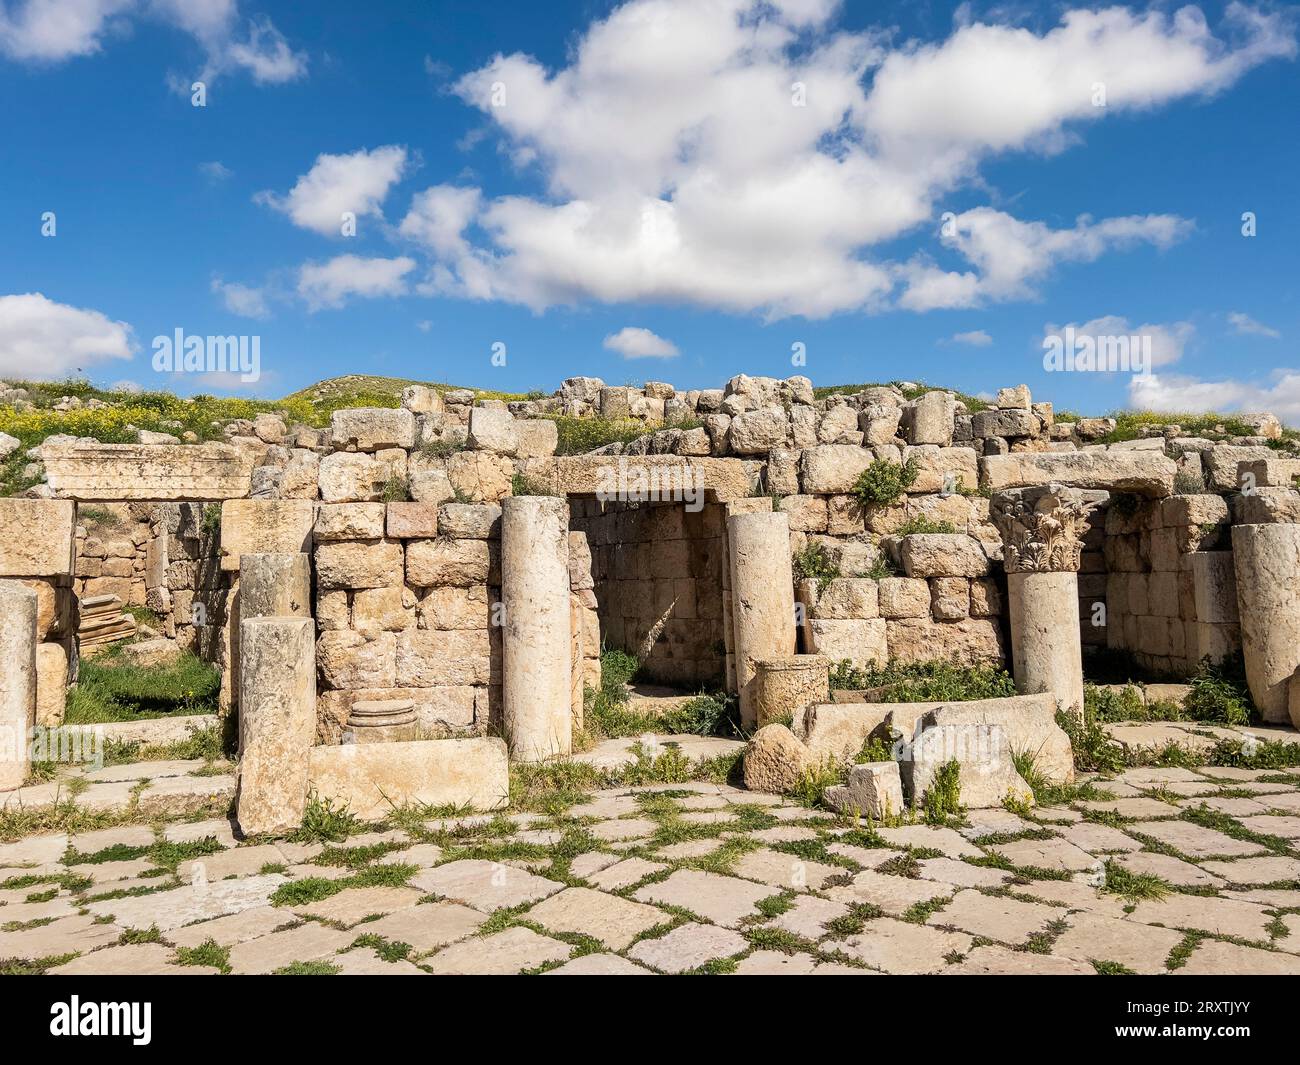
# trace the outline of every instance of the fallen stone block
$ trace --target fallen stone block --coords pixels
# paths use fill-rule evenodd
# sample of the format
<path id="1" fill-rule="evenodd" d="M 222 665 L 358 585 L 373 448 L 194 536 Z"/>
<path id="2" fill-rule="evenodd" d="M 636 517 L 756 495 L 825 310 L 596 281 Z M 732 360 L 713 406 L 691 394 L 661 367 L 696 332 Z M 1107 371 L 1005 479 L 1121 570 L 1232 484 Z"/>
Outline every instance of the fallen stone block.
<path id="1" fill-rule="evenodd" d="M 878 821 L 902 813 L 904 805 L 899 763 L 892 761 L 856 764 L 849 770 L 848 784 L 825 789 L 824 798 L 828 805 L 840 812 L 852 816 L 864 816 Z"/>

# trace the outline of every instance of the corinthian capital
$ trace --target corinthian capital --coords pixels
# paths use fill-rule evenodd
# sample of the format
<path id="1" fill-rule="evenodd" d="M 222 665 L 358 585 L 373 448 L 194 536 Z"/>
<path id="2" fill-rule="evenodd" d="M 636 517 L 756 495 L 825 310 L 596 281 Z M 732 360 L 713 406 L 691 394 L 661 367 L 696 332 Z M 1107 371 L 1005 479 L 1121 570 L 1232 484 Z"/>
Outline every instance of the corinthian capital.
<path id="1" fill-rule="evenodd" d="M 1003 538 L 1005 571 L 1010 572 L 1077 572 L 1080 568 L 1082 541 L 1089 528 L 1088 514 L 1096 506 L 1080 490 L 1053 483 L 1049 485 L 1007 490 L 995 494 L 991 503 L 991 517 Z"/>

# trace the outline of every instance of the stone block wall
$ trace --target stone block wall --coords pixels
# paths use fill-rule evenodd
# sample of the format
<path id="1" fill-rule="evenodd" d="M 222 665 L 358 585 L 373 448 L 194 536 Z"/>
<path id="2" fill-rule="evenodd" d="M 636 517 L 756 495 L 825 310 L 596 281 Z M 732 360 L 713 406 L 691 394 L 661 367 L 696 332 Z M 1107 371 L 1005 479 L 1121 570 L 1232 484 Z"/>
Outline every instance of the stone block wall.
<path id="1" fill-rule="evenodd" d="M 500 507 L 495 504 L 396 502 L 319 503 L 314 530 L 318 680 L 318 743 L 337 743 L 354 700 L 409 699 L 415 703 L 419 729 L 428 736 L 481 734 L 500 719 L 501 679 L 501 629 L 497 613 L 500 579 Z"/>
<path id="2" fill-rule="evenodd" d="M 1225 498 L 1212 494 L 1175 495 L 1161 500 L 1113 499 L 1104 514 L 1103 560 L 1106 568 L 1104 641 L 1109 648 L 1131 652 L 1143 667 L 1158 673 L 1181 675 L 1193 672 L 1205 654 L 1216 660 L 1240 650 L 1235 587 L 1217 579 L 1224 565 L 1204 556 L 1223 555 L 1230 550 L 1231 515 Z M 1081 580 L 1081 613 L 1092 605 L 1085 602 Z M 1085 635 L 1094 627 L 1085 622 Z"/>
<path id="3" fill-rule="evenodd" d="M 653 633 L 658 633 L 642 666 L 648 680 L 691 688 L 718 686 L 725 682 L 726 638 L 723 625 L 725 550 L 725 508 L 717 502 L 706 502 L 694 512 L 679 502 L 627 502 L 575 497 L 570 499 L 572 527 L 584 535 L 589 548 L 600 632 L 605 647 L 637 654 Z"/>

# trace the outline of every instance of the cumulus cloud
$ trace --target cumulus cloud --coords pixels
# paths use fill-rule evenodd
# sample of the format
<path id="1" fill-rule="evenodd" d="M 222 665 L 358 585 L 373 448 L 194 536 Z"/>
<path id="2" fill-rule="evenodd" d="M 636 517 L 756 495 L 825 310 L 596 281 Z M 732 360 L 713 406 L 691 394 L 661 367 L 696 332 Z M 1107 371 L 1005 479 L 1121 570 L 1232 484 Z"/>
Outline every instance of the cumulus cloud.
<path id="1" fill-rule="evenodd" d="M 1229 321 L 1233 326 L 1236 333 L 1241 334 L 1262 336 L 1273 339 L 1279 339 L 1281 335 L 1280 331 L 1259 322 L 1249 315 L 1242 312 L 1231 312 L 1228 316 Z"/>
<path id="2" fill-rule="evenodd" d="M 214 293 L 220 296 L 226 309 L 239 316 L 256 319 L 262 319 L 268 317 L 270 313 L 265 291 L 261 288 L 250 286 L 235 282 L 225 282 L 218 278 L 214 278 L 211 283 L 211 288 Z"/>
<path id="3" fill-rule="evenodd" d="M 945 195 L 977 182 L 980 163 L 999 152 L 1064 150 L 1084 125 L 1113 113 L 1138 111 L 1223 91 L 1258 63 L 1296 53 L 1291 17 L 1232 3 L 1214 31 L 1196 8 L 1136 13 L 1120 7 L 1068 12 L 1047 32 L 974 22 L 958 25 L 945 40 L 927 45 L 834 28 L 830 0 L 631 0 L 587 28 L 564 66 L 551 70 L 526 54 L 499 55 L 455 83 L 460 98 L 482 111 L 510 160 L 540 186 L 533 194 L 435 199 L 439 221 L 430 288 L 474 298 L 507 300 L 536 308 L 587 301 L 683 301 L 727 310 L 814 317 L 891 305 L 901 285 L 903 305 L 919 310 L 1029 297 L 1057 262 L 1091 262 L 1106 252 L 1144 244 L 1165 247 L 1188 234 L 1191 224 L 1170 214 L 1079 220 L 1072 228 L 1056 229 L 985 208 L 965 212 L 937 250 L 958 255 L 970 266 L 954 272 L 925 259 L 899 265 L 872 258 L 872 249 L 936 220 Z M 1093 106 L 1097 83 L 1106 85 L 1106 107 Z"/>
<path id="4" fill-rule="evenodd" d="M 1182 375 L 1156 375 L 1134 378 L 1129 384 L 1129 399 L 1132 406 L 1164 412 L 1197 412 L 1209 410 L 1229 413 L 1249 411 L 1254 412 L 1267 411 L 1275 414 L 1289 425 L 1300 426 L 1300 370 L 1287 368 L 1276 370 L 1266 382 L 1232 379 L 1208 380 Z"/>
<path id="5" fill-rule="evenodd" d="M 56 302 L 39 293 L 0 295 L 0 375 L 55 379 L 80 371 L 93 364 L 112 359 L 130 359 L 135 349 L 130 326 L 126 322 L 112 320 L 100 312 Z"/>
<path id="6" fill-rule="evenodd" d="M 321 263 L 308 262 L 299 269 L 297 292 L 311 310 L 341 307 L 351 295 L 368 298 L 403 295 L 407 290 L 406 276 L 417 264 L 410 257 L 384 258 L 363 258 L 347 253 Z"/>
<path id="7" fill-rule="evenodd" d="M 1137 337 L 1150 345 L 1151 367 L 1173 364 L 1181 359 L 1187 344 L 1193 337 L 1195 329 L 1192 323 L 1184 321 L 1163 324 L 1155 323 L 1131 324 L 1126 317 L 1109 315 L 1096 318 L 1083 323 L 1070 323 L 1065 326 L 1050 324 L 1044 325 L 1044 339 L 1062 335 L 1067 328 L 1073 330 L 1075 338 L 1090 337 L 1097 341 L 1101 338 Z M 1106 351 L 1105 345 L 1099 345 L 1097 351 Z"/>
<path id="8" fill-rule="evenodd" d="M 950 339 L 952 343 L 962 344 L 979 347 L 991 346 L 993 339 L 990 334 L 983 330 L 972 331 L 956 333 Z"/>
<path id="9" fill-rule="evenodd" d="M 608 335 L 604 338 L 603 345 L 605 349 L 616 352 L 626 359 L 651 358 L 669 358 L 679 356 L 679 350 L 675 344 L 645 328 L 628 326 L 613 334 Z"/>
<path id="10" fill-rule="evenodd" d="M 192 37 L 205 53 L 204 65 L 198 76 L 208 82 L 227 70 L 244 69 L 259 85 L 291 81 L 306 74 L 307 59 L 304 53 L 294 51 L 267 16 L 241 17 L 237 0 L 18 0 L 0 7 L 0 53 L 20 61 L 59 62 L 99 52 L 116 27 L 126 28 L 135 19 L 152 19 L 171 25 Z"/>
<path id="11" fill-rule="evenodd" d="M 392 185 L 401 179 L 407 164 L 407 150 L 399 146 L 386 146 L 370 150 L 362 149 L 346 155 L 321 154 L 307 173 L 300 177 L 288 194 L 283 197 L 267 190 L 256 194 L 254 200 L 286 214 L 294 224 L 324 235 L 340 235 L 343 213 L 350 212 L 358 219 L 371 216 L 382 218 L 381 205 Z"/>

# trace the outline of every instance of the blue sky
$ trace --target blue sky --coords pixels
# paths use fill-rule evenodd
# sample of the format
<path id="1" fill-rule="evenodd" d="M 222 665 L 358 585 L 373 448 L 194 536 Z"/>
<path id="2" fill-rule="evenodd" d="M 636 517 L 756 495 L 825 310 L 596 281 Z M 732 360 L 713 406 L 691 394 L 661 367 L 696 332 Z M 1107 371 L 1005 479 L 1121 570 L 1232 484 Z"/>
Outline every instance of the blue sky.
<path id="1" fill-rule="evenodd" d="M 79 371 L 98 383 L 278 396 L 334 374 L 376 373 L 510 390 L 553 389 L 570 374 L 716 388 L 734 373 L 806 374 L 819 384 L 912 378 L 979 393 L 1024 380 L 1039 398 L 1095 413 L 1139 402 L 1169 408 L 1271 409 L 1300 425 L 1300 230 L 1294 206 L 1300 162 L 1297 8 L 1266 4 L 1100 8 L 1022 5 L 635 0 L 629 3 L 258 3 L 211 0 L 0 0 L 0 375 L 55 378 Z M 151 339 L 179 329 L 190 335 L 259 335 L 261 380 L 154 372 Z M 1149 336 L 1156 363 L 1153 374 L 1045 372 L 1043 336 L 1070 323 L 1081 333 Z M 191 106 L 193 81 L 205 82 L 206 107 Z M 341 234 L 343 211 L 356 215 L 356 236 Z M 1242 213 L 1254 212 L 1256 236 L 1242 236 Z M 44 213 L 54 212 L 56 236 L 41 235 Z"/>

